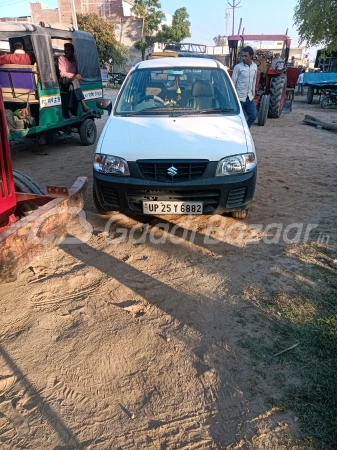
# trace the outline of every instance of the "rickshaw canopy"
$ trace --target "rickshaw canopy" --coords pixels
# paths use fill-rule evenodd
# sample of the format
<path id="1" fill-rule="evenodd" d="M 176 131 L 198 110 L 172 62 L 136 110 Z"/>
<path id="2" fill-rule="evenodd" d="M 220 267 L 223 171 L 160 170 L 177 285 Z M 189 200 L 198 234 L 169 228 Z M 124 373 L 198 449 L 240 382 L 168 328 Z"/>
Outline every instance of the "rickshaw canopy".
<path id="1" fill-rule="evenodd" d="M 0 40 L 11 40 L 18 38 L 30 37 L 33 51 L 37 62 L 39 75 L 42 89 L 49 89 L 58 88 L 59 84 L 56 73 L 52 47 L 52 39 L 71 40 L 75 50 L 75 55 L 79 72 L 82 76 L 81 84 L 88 84 L 97 82 L 101 82 L 101 75 L 97 49 L 94 36 L 86 32 L 73 30 L 73 27 L 55 24 L 49 24 L 42 22 L 38 25 L 25 22 L 5 22 L 0 24 Z"/>

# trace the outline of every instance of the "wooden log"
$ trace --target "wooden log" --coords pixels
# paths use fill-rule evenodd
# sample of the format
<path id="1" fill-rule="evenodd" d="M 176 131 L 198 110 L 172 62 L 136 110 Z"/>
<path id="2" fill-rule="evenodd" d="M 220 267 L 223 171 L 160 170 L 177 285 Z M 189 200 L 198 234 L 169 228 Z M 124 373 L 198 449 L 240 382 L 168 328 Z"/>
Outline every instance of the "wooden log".
<path id="1" fill-rule="evenodd" d="M 305 119 L 303 120 L 308 120 L 315 121 L 320 123 L 322 122 L 321 120 L 316 118 L 313 116 L 309 115 L 305 115 Z"/>
<path id="2" fill-rule="evenodd" d="M 317 127 L 317 126 L 321 126 L 322 128 L 323 129 L 331 131 L 337 131 L 337 124 L 330 123 L 324 122 L 320 122 L 312 120 L 306 119 L 304 119 L 303 122 L 305 124 Z"/>

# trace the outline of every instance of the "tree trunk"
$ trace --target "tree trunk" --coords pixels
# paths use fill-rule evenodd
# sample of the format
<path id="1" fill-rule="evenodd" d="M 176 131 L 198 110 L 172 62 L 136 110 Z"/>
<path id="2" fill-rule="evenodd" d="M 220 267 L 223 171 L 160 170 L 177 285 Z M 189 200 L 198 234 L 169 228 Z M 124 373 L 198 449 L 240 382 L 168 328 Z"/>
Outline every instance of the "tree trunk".
<path id="1" fill-rule="evenodd" d="M 309 115 L 305 115 L 305 117 L 303 121 L 305 124 L 317 127 L 318 126 L 322 127 L 324 129 L 331 131 L 337 131 L 337 124 L 328 122 L 325 122 L 321 121 L 321 120 Z"/>

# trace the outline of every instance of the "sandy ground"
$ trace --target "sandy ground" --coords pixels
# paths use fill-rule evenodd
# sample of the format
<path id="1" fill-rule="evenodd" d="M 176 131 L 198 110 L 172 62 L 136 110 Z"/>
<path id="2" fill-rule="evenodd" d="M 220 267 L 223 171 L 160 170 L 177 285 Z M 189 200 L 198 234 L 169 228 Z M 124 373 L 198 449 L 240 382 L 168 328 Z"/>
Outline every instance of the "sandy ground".
<path id="1" fill-rule="evenodd" d="M 256 320 L 258 313 L 247 300 L 246 293 L 255 288 L 268 294 L 296 283 L 289 273 L 296 272 L 298 263 L 284 254 L 294 238 L 291 232 L 276 243 L 268 243 L 275 231 L 268 224 L 281 224 L 282 229 L 295 222 L 303 225 L 302 241 L 308 224 L 317 224 L 318 228 L 309 235 L 309 240 L 328 232 L 334 241 L 337 196 L 336 163 L 336 134 L 300 124 L 306 112 L 331 119 L 336 113 L 322 111 L 318 105 L 307 106 L 303 100 L 295 102 L 293 112 L 277 120 L 268 120 L 266 127 L 253 126 L 252 132 L 258 152 L 259 174 L 256 196 L 248 218 L 243 222 L 220 216 L 197 218 L 176 217 L 132 219 L 115 214 L 110 227 L 106 228 L 107 219 L 95 212 L 90 189 L 85 207 L 86 219 L 92 227 L 91 237 L 75 219 L 68 227 L 69 234 L 80 236 L 86 241 L 80 245 L 64 244 L 34 261 L 14 282 L 0 285 L 0 449 L 232 449 L 285 449 L 301 435 L 300 426 L 292 411 L 277 411 L 270 406 L 283 395 L 285 387 L 275 382 L 274 371 L 260 365 L 240 343 L 248 337 L 270 340 L 271 332 L 267 321 Z M 82 147 L 76 137 L 38 150 L 32 142 L 24 141 L 13 146 L 13 164 L 41 184 L 71 184 L 78 175 L 88 176 L 91 184 L 94 147 Z M 121 229 L 132 231 L 123 243 Z M 219 241 L 204 239 L 208 232 Z M 176 242 L 188 229 L 187 239 Z M 98 123 L 101 130 L 106 118 Z M 206 231 L 211 221 L 214 229 Z M 163 223 L 162 231 L 154 226 Z M 297 381 L 288 377 L 287 384 Z"/>

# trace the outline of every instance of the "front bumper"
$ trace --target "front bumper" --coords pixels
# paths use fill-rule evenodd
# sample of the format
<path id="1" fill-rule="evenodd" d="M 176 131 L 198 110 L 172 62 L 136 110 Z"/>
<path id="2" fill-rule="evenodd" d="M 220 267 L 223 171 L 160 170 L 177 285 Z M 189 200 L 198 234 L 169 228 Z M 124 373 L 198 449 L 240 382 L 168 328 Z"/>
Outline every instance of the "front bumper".
<path id="1" fill-rule="evenodd" d="M 94 187 L 95 195 L 102 208 L 108 211 L 118 211 L 128 214 L 142 214 L 142 205 L 143 201 L 200 201 L 204 203 L 203 214 L 220 214 L 240 210 L 247 209 L 253 198 L 256 184 L 257 170 L 244 174 L 230 176 L 206 178 L 193 181 L 174 183 L 168 183 L 128 177 L 115 176 L 101 173 L 94 171 Z"/>

